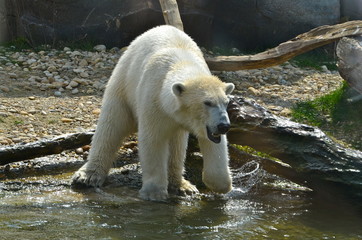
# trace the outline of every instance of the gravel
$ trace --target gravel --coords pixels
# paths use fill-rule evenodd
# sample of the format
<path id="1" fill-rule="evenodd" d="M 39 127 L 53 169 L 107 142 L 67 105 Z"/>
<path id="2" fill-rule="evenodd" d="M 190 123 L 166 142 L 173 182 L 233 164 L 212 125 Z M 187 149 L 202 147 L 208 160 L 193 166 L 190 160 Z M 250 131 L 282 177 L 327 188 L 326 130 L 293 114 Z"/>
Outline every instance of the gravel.
<path id="1" fill-rule="evenodd" d="M 94 51 L 86 51 L 76 50 L 66 47 L 62 50 L 47 50 L 37 52 L 29 50 L 17 52 L 10 48 L 0 47 L 0 145 L 8 145 L 16 143 L 26 143 L 67 133 L 84 131 L 95 128 L 98 116 L 100 112 L 101 98 L 106 84 L 116 63 L 121 55 L 122 51 L 116 47 L 108 51 L 104 45 L 96 45 Z M 276 114 L 286 116 L 290 116 L 290 109 L 297 101 L 310 100 L 334 90 L 341 85 L 342 79 L 336 71 L 330 71 L 324 66 L 322 71 L 298 68 L 287 62 L 282 65 L 269 68 L 234 72 L 214 72 L 224 81 L 233 82 L 236 86 L 235 92 L 254 99 Z"/>

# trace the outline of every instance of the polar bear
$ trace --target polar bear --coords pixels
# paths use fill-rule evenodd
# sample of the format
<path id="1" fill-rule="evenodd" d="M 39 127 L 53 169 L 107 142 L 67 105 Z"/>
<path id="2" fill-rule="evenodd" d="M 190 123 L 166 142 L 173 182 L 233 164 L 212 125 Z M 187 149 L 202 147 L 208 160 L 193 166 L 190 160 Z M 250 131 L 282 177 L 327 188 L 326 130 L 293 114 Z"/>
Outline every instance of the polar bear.
<path id="1" fill-rule="evenodd" d="M 118 62 L 106 87 L 103 99 L 100 117 L 92 140 L 92 144 L 87 163 L 76 172 L 73 177 L 73 184 L 99 187 L 104 182 L 123 139 L 138 130 L 139 154 L 142 172 L 142 187 L 140 191 L 140 197 L 147 200 L 164 201 L 168 196 L 168 189 L 177 189 L 182 192 L 190 194 L 197 192 L 197 188 L 183 177 L 185 157 L 189 132 L 197 136 L 204 161 L 202 177 L 206 186 L 213 191 L 220 193 L 229 192 L 232 188 L 232 181 L 228 165 L 229 159 L 225 133 L 230 129 L 230 123 L 226 109 L 228 104 L 228 96 L 233 90 L 235 86 L 231 83 L 224 83 L 211 74 L 200 50 L 194 41 L 185 33 L 171 26 L 159 26 L 145 32 L 133 41 Z"/>

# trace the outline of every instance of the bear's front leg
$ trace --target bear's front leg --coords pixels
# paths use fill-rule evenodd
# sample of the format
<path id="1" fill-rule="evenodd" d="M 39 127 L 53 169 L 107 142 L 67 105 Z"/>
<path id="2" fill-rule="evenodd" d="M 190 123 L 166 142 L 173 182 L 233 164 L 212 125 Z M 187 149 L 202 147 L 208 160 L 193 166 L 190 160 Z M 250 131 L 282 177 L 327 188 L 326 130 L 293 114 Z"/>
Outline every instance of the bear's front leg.
<path id="1" fill-rule="evenodd" d="M 225 135 L 221 135 L 221 143 L 216 144 L 207 139 L 201 138 L 199 140 L 200 149 L 202 153 L 204 162 L 203 168 L 203 172 L 202 177 L 203 181 L 208 188 L 215 192 L 222 193 L 226 193 L 232 190 L 232 180 L 231 175 L 228 164 L 229 160 L 227 145 L 227 140 Z"/>
<path id="2" fill-rule="evenodd" d="M 81 186 L 100 187 L 104 182 L 116 156 L 116 154 L 124 138 L 136 130 L 136 126 L 126 103 L 112 92 L 113 88 L 107 88 L 101 112 L 96 131 L 92 139 L 92 146 L 89 154 L 87 163 L 78 170 L 74 175 L 72 179 L 72 184 L 76 186 Z"/>
<path id="3" fill-rule="evenodd" d="M 155 128 L 153 128 L 148 125 L 145 126 L 152 128 L 150 129 L 145 129 L 140 127 L 138 139 L 139 143 L 139 155 L 141 164 L 142 172 L 142 187 L 140 191 L 140 196 L 142 199 L 154 201 L 165 201 L 168 196 L 167 185 L 168 187 L 168 172 L 167 174 L 168 166 L 169 149 L 168 146 L 168 138 L 162 134 L 161 135 L 162 131 L 155 131 Z"/>
<path id="4" fill-rule="evenodd" d="M 198 190 L 196 186 L 191 183 L 183 177 L 184 171 L 184 163 L 186 156 L 186 152 L 188 140 L 189 133 L 184 130 L 177 130 L 173 135 L 170 140 L 169 148 L 170 152 L 168 171 L 169 184 L 168 188 L 170 193 L 184 196 L 189 195 L 197 194 Z"/>

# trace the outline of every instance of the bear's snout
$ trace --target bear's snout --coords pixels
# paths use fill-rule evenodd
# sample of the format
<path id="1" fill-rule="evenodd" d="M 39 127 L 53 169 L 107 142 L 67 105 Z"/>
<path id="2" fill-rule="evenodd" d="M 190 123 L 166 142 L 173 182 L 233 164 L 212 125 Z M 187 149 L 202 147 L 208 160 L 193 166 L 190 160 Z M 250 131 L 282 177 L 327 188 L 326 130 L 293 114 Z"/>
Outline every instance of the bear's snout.
<path id="1" fill-rule="evenodd" d="M 228 123 L 221 123 L 217 125 L 218 133 L 221 134 L 225 134 L 229 131 L 230 127 L 230 124 Z"/>

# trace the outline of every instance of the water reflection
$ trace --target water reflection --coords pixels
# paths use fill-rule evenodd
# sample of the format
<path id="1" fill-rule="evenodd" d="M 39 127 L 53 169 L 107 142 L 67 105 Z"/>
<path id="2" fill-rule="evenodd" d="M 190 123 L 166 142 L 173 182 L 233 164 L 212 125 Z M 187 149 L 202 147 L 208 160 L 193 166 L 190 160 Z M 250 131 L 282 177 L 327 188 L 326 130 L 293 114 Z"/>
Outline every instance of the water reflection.
<path id="1" fill-rule="evenodd" d="M 137 197 L 139 190 L 128 187 L 110 187 L 96 190 L 92 189 L 76 193 L 65 184 L 61 184 L 52 188 L 39 188 L 38 191 L 23 189 L 15 192 L 2 189 L 0 196 L 0 224 L 1 238 L 6 239 L 127 239 L 135 238 L 140 239 L 362 239 L 362 216 L 357 203 L 341 199 L 339 201 L 327 200 L 314 194 L 295 191 L 284 191 L 261 187 L 252 189 L 248 192 L 237 190 L 225 196 L 211 195 L 206 193 L 198 198 L 181 198 L 175 197 L 166 203 L 149 202 L 141 200 Z"/>

